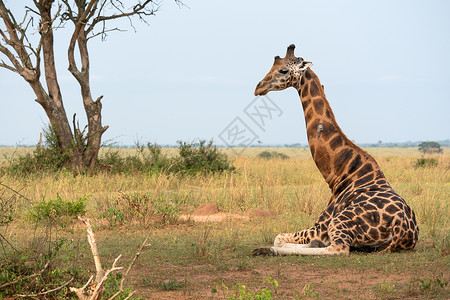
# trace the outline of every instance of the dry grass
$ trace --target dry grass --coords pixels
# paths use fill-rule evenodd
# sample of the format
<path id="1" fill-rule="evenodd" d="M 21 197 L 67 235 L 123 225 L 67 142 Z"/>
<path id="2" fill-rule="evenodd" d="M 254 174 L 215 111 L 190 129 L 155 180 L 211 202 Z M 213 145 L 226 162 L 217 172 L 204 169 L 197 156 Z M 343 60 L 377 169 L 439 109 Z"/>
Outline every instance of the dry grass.
<path id="1" fill-rule="evenodd" d="M 329 198 L 329 191 L 327 186 L 314 164 L 307 149 L 280 148 L 273 150 L 288 154 L 292 158 L 287 160 L 276 159 L 268 160 L 256 158 L 256 155 L 265 149 L 252 148 L 244 151 L 245 156 L 232 158 L 236 172 L 208 176 L 186 177 L 182 178 L 169 174 L 138 174 L 130 176 L 101 173 L 95 176 L 85 175 L 75 176 L 62 172 L 56 176 L 32 176 L 21 179 L 4 176 L 0 180 L 3 184 L 13 187 L 34 201 L 39 201 L 44 197 L 53 197 L 58 193 L 64 200 L 74 200 L 89 194 L 91 200 L 88 204 L 88 210 L 94 215 L 98 215 L 107 203 L 115 201 L 119 190 L 125 193 L 147 193 L 168 198 L 187 198 L 183 209 L 190 213 L 200 204 L 210 202 L 216 203 L 225 212 L 242 213 L 255 208 L 269 209 L 279 214 L 303 214 L 311 223 L 324 207 Z M 445 149 L 446 154 L 434 156 L 438 161 L 438 166 L 429 168 L 415 168 L 414 163 L 420 155 L 417 149 L 383 148 L 370 148 L 369 150 L 376 158 L 393 187 L 412 207 L 415 211 L 422 229 L 421 234 L 436 236 L 449 232 L 450 175 L 448 171 L 450 167 L 449 149 Z M 125 154 L 133 149 L 123 149 Z M 168 149 L 169 152 L 176 149 Z"/>
<path id="2" fill-rule="evenodd" d="M 85 195 L 91 195 L 87 204 L 88 216 L 95 220 L 99 246 L 105 261 L 111 261 L 121 252 L 126 257 L 133 257 L 135 249 L 149 232 L 141 226 L 131 223 L 124 226 L 106 226 L 105 210 L 119 200 L 118 191 L 128 194 L 148 194 L 155 198 L 161 196 L 166 199 L 184 199 L 179 205 L 180 213 L 191 213 L 202 203 L 214 202 L 223 212 L 244 213 L 255 208 L 269 209 L 277 212 L 277 217 L 245 221 L 229 221 L 218 224 L 201 224 L 183 223 L 150 227 L 151 239 L 148 250 L 137 263 L 130 284 L 145 298 L 183 299 L 188 298 L 202 299 L 211 295 L 211 286 L 223 282 L 230 287 L 239 281 L 255 291 L 270 276 L 280 282 L 279 299 L 302 296 L 305 286 L 314 287 L 315 292 L 326 298 L 345 298 L 350 292 L 361 298 L 445 298 L 449 296 L 448 288 L 441 288 L 436 284 L 437 280 L 448 280 L 449 249 L 450 183 L 450 152 L 447 147 L 444 154 L 433 156 L 438 162 L 437 167 L 415 168 L 414 164 L 421 155 L 416 149 L 368 149 L 376 158 L 394 189 L 409 203 L 416 213 L 420 228 L 419 244 L 416 251 L 380 255 L 353 254 L 349 257 L 317 258 L 306 257 L 254 258 L 250 256 L 253 247 L 270 244 L 277 233 L 296 231 L 311 226 L 328 201 L 331 193 L 311 158 L 308 149 L 271 149 L 289 155 L 291 159 L 260 159 L 255 156 L 266 149 L 247 149 L 238 157 L 231 156 L 236 172 L 207 176 L 181 177 L 170 174 L 109 175 L 105 173 L 75 176 L 64 171 L 54 176 L 42 175 L 14 178 L 6 175 L 0 178 L 2 184 L 12 187 L 36 203 L 44 198 L 53 198 L 58 194 L 65 200 L 75 200 Z M 30 203 L 17 203 L 16 220 L 8 229 L 7 236 L 18 247 L 29 243 L 31 229 L 24 217 Z M 80 230 L 73 232 L 74 239 L 83 243 L 85 233 Z M 161 290 L 161 286 L 166 287 L 175 282 L 179 290 L 171 291 Z M 429 288 L 421 282 L 430 280 L 434 284 Z M 78 264 L 90 264 L 90 259 L 86 260 Z M 89 257 L 89 252 L 85 250 L 84 258 Z"/>

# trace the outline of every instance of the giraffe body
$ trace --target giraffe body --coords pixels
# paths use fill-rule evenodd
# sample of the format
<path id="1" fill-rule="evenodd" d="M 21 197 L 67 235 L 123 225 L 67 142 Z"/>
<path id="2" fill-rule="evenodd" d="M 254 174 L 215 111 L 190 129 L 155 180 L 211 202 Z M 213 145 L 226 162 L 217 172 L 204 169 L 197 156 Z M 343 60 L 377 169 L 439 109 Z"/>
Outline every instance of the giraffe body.
<path id="1" fill-rule="evenodd" d="M 290 45 L 285 58 L 276 57 L 273 67 L 256 88 L 255 95 L 264 95 L 273 90 L 281 90 L 291 87 L 297 88 L 300 97 L 306 122 L 308 141 L 312 156 L 319 170 L 331 189 L 332 194 L 326 208 L 319 216 L 313 227 L 298 232 L 279 234 L 275 239 L 273 247 L 258 248 L 253 251 L 253 255 L 319 255 L 348 254 L 351 248 L 359 248 L 367 250 L 390 251 L 415 248 L 419 232 L 414 213 L 404 200 L 391 187 L 374 158 L 368 153 L 349 140 L 339 128 L 318 77 L 310 68 L 312 64 L 294 56 L 294 45 Z"/>

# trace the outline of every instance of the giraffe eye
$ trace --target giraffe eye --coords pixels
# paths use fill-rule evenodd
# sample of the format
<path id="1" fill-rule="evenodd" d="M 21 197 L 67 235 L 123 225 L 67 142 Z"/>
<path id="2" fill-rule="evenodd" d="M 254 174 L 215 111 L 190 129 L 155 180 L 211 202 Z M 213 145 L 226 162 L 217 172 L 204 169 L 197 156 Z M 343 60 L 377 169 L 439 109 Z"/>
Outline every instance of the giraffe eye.
<path id="1" fill-rule="evenodd" d="M 287 74 L 289 71 L 290 70 L 281 69 L 283 70 L 279 70 L 279 73 L 283 74 Z"/>

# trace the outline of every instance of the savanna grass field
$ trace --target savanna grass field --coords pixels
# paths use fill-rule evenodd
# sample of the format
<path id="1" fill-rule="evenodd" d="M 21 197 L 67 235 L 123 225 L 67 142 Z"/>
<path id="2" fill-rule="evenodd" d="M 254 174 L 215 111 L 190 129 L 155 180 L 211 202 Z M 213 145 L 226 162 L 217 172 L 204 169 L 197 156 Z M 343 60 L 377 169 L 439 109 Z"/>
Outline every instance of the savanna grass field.
<path id="1" fill-rule="evenodd" d="M 414 250 L 389 253 L 369 253 L 353 252 L 348 256 L 315 257 L 301 256 L 275 257 L 252 257 L 252 250 L 257 247 L 271 245 L 277 233 L 298 231 L 312 226 L 330 198 L 330 191 L 313 162 L 308 148 L 220 149 L 226 154 L 236 170 L 229 172 L 185 176 L 162 172 L 127 174 L 111 174 L 107 170 L 93 174 L 74 174 L 65 170 L 55 174 L 37 174 L 18 176 L 0 175 L 0 199 L 4 214 L 0 229 L 1 236 L 0 287 L 17 279 L 9 267 L 12 262 L 29 269 L 29 275 L 40 271 L 35 262 L 51 261 L 51 272 L 45 272 L 24 284 L 16 283 L 0 289 L 0 299 L 21 293 L 33 285 L 44 284 L 48 291 L 73 278 L 70 286 L 82 287 L 95 270 L 84 225 L 74 218 L 44 218 L 39 215 L 50 201 L 72 203 L 71 209 L 76 210 L 76 203 L 84 203 L 85 209 L 81 213 L 91 220 L 103 266 L 108 269 L 118 255 L 123 254 L 116 265 L 125 267 L 108 278 L 104 295 L 105 300 L 117 291 L 126 269 L 148 235 L 148 241 L 126 277 L 122 299 L 133 289 L 134 299 L 449 299 L 450 261 L 450 148 L 444 148 L 444 153 L 424 156 L 415 148 L 371 148 L 365 149 L 375 157 L 393 188 L 405 199 L 415 212 L 420 229 L 419 242 Z M 202 204 L 215 203 L 226 218 L 219 222 L 196 222 L 188 217 Z M 0 148 L 0 165 L 8 164 L 8 158 L 33 150 L 29 148 Z M 287 154 L 288 159 L 264 159 L 256 156 L 265 150 Z M 55 294 L 47 294 L 48 298 L 75 298 L 65 286 Z M 121 156 L 132 155 L 136 149 L 119 149 Z M 429 165 L 417 165 L 423 157 L 437 162 Z M 254 214 L 257 209 L 274 212 L 268 216 Z M 177 149 L 162 149 L 170 155 Z M 104 154 L 115 149 L 102 149 Z"/>

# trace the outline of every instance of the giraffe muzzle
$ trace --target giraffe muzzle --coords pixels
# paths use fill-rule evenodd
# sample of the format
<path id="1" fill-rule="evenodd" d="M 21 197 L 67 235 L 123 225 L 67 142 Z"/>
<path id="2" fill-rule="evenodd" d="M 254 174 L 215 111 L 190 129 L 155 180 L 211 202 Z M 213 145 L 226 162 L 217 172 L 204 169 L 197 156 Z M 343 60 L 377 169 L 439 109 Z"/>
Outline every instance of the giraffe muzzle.
<path id="1" fill-rule="evenodd" d="M 261 81 L 257 84 L 254 94 L 256 95 L 254 96 L 262 95 L 266 95 L 268 93 L 268 89 L 263 87 L 263 81 Z"/>

